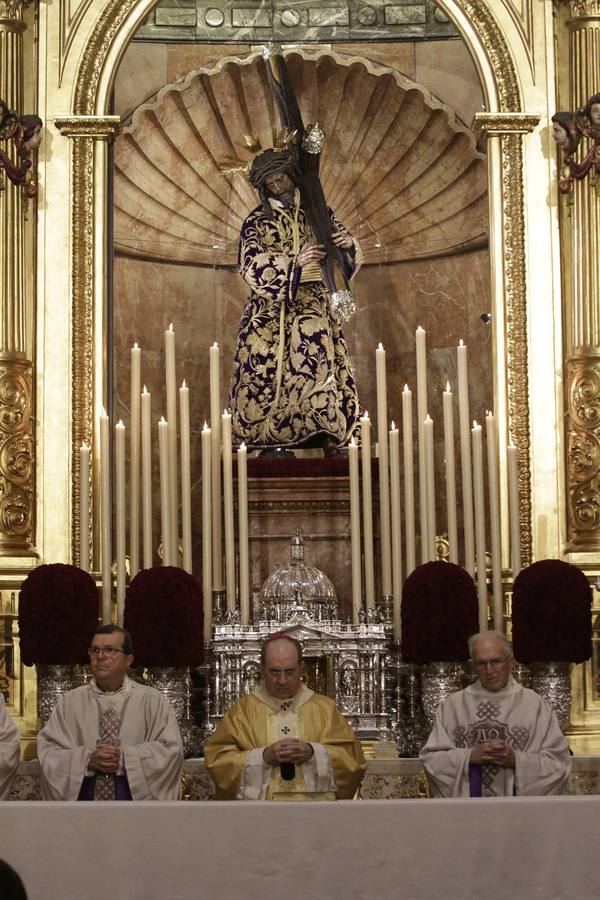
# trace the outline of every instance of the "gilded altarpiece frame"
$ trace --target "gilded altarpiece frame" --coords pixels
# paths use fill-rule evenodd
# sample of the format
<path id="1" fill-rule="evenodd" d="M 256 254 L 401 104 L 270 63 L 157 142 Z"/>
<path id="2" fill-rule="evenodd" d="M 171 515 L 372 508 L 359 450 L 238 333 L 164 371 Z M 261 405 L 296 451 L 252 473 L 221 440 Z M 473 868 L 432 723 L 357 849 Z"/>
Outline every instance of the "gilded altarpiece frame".
<path id="1" fill-rule="evenodd" d="M 477 127 L 487 140 L 490 163 L 489 181 L 493 296 L 496 327 L 494 392 L 502 445 L 512 438 L 519 448 L 521 551 L 524 566 L 534 559 L 531 424 L 531 395 L 529 366 L 526 213 L 529 204 L 524 179 L 530 136 L 537 126 L 541 116 L 523 111 L 523 84 L 529 85 L 529 96 L 540 96 L 533 90 L 530 46 L 515 51 L 514 9 L 509 0 L 494 4 L 489 0 L 442 0 L 438 5 L 452 19 L 470 51 L 480 73 L 489 112 L 479 115 Z M 70 86 L 65 83 L 76 68 L 61 58 L 60 80 L 71 89 L 71 107 L 55 120 L 57 130 L 70 141 L 69 167 L 71 210 L 69 250 L 71 329 L 71 470 L 70 539 L 72 561 L 78 562 L 82 537 L 78 527 L 80 500 L 79 448 L 82 441 L 95 442 L 93 423 L 106 389 L 102 373 L 106 354 L 105 335 L 97 333 L 106 311 L 106 277 L 101 235 L 106 231 L 106 141 L 121 129 L 117 118 L 107 115 L 110 89 L 122 53 L 140 23 L 156 4 L 154 0 L 82 0 L 75 25 L 82 33 L 72 45 L 80 61 Z M 98 568 L 99 535 L 95 530 L 87 536 L 93 549 L 94 571 Z M 508 530 L 506 484 L 502 485 L 503 529 Z M 97 519 L 93 512 L 98 488 L 94 482 L 90 488 L 91 523 Z M 549 26 L 543 10 L 535 12 L 540 30 L 545 34 Z M 548 112 L 536 103 L 531 113 Z M 600 708 L 595 714 L 600 725 Z"/>
<path id="2" fill-rule="evenodd" d="M 496 379 L 495 394 L 498 410 L 506 407 L 504 431 L 520 449 L 521 548 L 523 564 L 532 559 L 531 494 L 529 471 L 530 441 L 528 386 L 524 194 L 522 175 L 522 139 L 538 122 L 540 117 L 523 115 L 515 68 L 505 40 L 486 3 L 478 0 L 474 2 L 439 4 L 451 17 L 459 8 L 486 49 L 497 88 L 497 96 L 489 105 L 498 104 L 498 113 L 478 115 L 478 131 L 500 141 L 494 157 L 500 162 L 502 174 L 500 186 L 490 180 L 490 195 L 500 211 L 500 228 L 504 238 L 501 250 L 503 277 L 501 316 L 506 332 L 506 350 L 501 357 L 496 349 L 495 367 L 503 374 Z M 92 410 L 98 406 L 92 387 L 96 382 L 94 375 L 98 345 L 95 341 L 93 307 L 104 300 L 95 293 L 95 268 L 99 263 L 93 236 L 97 223 L 97 185 L 93 182 L 98 141 L 119 132 L 118 120 L 101 115 L 99 95 L 107 96 L 111 78 L 105 70 L 106 61 L 118 41 L 121 52 L 136 26 L 156 3 L 149 1 L 144 4 L 130 0 L 113 0 L 106 5 L 89 38 L 74 88 L 73 116 L 56 119 L 56 125 L 63 134 L 74 138 L 71 159 L 73 240 L 71 250 L 73 328 L 72 397 L 74 415 L 72 433 L 73 468 L 71 541 L 73 560 L 78 561 L 80 542 L 78 526 L 80 491 L 78 449 L 82 441 L 92 439 Z"/>

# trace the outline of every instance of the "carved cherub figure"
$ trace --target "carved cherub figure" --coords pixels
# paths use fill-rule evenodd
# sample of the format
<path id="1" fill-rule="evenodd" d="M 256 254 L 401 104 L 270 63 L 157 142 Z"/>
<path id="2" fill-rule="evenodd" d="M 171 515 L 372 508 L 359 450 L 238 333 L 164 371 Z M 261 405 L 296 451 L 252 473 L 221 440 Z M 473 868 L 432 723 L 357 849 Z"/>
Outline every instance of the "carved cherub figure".
<path id="1" fill-rule="evenodd" d="M 17 186 L 21 186 L 26 199 L 34 197 L 37 192 L 37 187 L 33 169 L 32 155 L 42 141 L 43 120 L 34 114 L 19 117 L 15 111 L 10 110 L 6 102 L 0 98 L 0 141 L 6 142 L 12 140 L 17 150 L 20 163 L 16 163 L 5 150 L 0 149 L 0 169 L 4 169 L 11 182 Z"/>
<path id="2" fill-rule="evenodd" d="M 572 190 L 574 180 L 583 180 L 590 173 L 590 180 L 596 191 L 600 195 L 600 118 L 600 93 L 594 93 L 585 104 L 573 114 L 565 111 L 555 113 L 552 117 L 552 136 L 564 155 L 564 164 L 559 175 L 559 191 L 566 194 Z M 575 160 L 574 156 L 583 137 L 591 143 L 582 159 Z"/>

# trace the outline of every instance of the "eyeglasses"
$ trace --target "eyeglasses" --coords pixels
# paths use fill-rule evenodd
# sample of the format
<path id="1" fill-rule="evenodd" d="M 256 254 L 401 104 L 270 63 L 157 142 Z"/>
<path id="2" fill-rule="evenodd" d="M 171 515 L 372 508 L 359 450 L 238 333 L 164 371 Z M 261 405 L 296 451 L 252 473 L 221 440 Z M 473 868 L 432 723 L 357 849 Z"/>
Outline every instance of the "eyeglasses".
<path id="1" fill-rule="evenodd" d="M 125 654 L 125 651 L 122 649 L 109 646 L 92 646 L 88 648 L 88 654 L 90 657 L 94 656 L 98 656 L 102 653 L 111 658 L 115 658 L 116 654 L 121 653 Z"/>
<path id="2" fill-rule="evenodd" d="M 496 658 L 489 660 L 471 661 L 475 668 L 480 671 L 485 671 L 488 667 L 494 670 L 498 669 L 510 659 L 511 655 L 510 654 L 502 658 Z"/>

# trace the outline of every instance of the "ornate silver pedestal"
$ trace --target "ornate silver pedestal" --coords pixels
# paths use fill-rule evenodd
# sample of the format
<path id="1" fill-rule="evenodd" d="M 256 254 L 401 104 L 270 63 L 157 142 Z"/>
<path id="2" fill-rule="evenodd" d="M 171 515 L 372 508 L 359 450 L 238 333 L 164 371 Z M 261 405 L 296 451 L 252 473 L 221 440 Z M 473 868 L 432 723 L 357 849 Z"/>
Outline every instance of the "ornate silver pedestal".
<path id="1" fill-rule="evenodd" d="M 535 662 L 531 664 L 532 674 L 531 688 L 547 701 L 554 711 L 561 729 L 569 723 L 571 697 L 570 662 Z"/>
<path id="2" fill-rule="evenodd" d="M 421 668 L 421 701 L 424 714 L 427 724 L 432 727 L 438 705 L 451 693 L 460 690 L 463 686 L 464 675 L 461 665 L 455 662 L 441 661 L 429 663 Z"/>
<path id="3" fill-rule="evenodd" d="M 199 756 L 202 740 L 201 729 L 195 725 L 191 712 L 191 684 L 189 668 L 161 667 L 151 667 L 145 670 L 146 677 L 139 680 L 161 692 L 173 707 L 181 732 L 184 750 L 185 758 Z"/>
<path id="4" fill-rule="evenodd" d="M 38 684 L 37 699 L 38 717 L 42 726 L 46 723 L 58 700 L 61 695 L 83 684 L 86 679 L 84 667 L 77 665 L 48 665 L 36 664 Z"/>

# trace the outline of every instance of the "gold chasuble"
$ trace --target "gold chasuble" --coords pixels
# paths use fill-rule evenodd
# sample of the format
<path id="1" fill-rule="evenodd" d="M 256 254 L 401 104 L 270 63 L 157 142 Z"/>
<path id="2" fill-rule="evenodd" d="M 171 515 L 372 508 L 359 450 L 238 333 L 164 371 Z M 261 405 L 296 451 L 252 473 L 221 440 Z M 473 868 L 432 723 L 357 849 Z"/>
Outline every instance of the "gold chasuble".
<path id="1" fill-rule="evenodd" d="M 248 696 L 243 697 L 227 712 L 204 748 L 206 766 L 216 785 L 218 799 L 324 800 L 329 799 L 351 799 L 360 785 L 366 766 L 362 749 L 353 732 L 331 699 L 314 692 L 302 685 L 294 697 L 286 700 L 272 697 L 262 686 Z M 263 759 L 264 748 L 284 737 L 296 737 L 311 744 L 314 754 L 307 763 L 295 766 L 295 777 L 290 781 L 282 779 L 279 766 L 268 766 Z"/>

